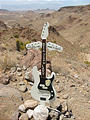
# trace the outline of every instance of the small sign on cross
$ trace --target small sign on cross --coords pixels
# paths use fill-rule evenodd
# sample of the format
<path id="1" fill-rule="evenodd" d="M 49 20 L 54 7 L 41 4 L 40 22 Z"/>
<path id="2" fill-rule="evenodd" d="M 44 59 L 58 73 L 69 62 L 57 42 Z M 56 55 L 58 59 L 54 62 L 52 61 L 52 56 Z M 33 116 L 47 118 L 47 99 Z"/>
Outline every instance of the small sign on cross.
<path id="1" fill-rule="evenodd" d="M 61 46 L 51 42 L 47 42 L 49 43 L 46 43 L 46 48 L 49 50 L 55 50 L 59 52 L 62 52 L 63 51 L 63 47 L 61 47 Z M 39 42 L 35 42 L 27 44 L 26 43 L 26 48 L 29 49 L 38 49 L 42 48 L 42 42 L 38 41 Z"/>

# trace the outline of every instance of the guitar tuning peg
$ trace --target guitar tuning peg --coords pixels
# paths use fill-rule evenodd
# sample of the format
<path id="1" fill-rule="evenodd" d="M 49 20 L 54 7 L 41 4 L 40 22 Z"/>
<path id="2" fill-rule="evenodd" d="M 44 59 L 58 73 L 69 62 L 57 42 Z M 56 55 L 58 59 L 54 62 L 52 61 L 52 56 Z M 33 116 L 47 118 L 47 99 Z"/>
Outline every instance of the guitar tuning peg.
<path id="1" fill-rule="evenodd" d="M 46 22 L 46 23 L 49 28 L 49 22 Z"/>

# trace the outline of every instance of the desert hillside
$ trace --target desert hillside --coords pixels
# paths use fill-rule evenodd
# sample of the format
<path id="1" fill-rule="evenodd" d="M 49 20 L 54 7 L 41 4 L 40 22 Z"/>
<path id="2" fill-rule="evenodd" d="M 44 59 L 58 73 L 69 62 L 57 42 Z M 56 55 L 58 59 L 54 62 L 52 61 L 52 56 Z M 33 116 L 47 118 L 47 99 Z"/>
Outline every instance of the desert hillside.
<path id="1" fill-rule="evenodd" d="M 90 5 L 83 6 L 73 6 L 63 7 L 56 11 L 47 9 L 46 10 L 26 11 L 12 11 L 4 10 L 0 9 L 0 99 L 0 120 L 28 120 L 26 116 L 27 107 L 25 112 L 18 111 L 18 107 L 27 100 L 33 100 L 30 94 L 31 88 L 34 82 L 31 73 L 32 68 L 36 65 L 40 70 L 41 64 L 41 50 L 27 50 L 25 46 L 28 43 L 39 41 L 41 41 L 41 33 L 44 22 L 49 22 L 50 25 L 49 30 L 49 35 L 47 41 L 49 41 L 59 45 L 63 47 L 63 52 L 51 51 L 47 50 L 47 59 L 50 63 L 47 68 L 49 72 L 54 71 L 56 75 L 55 82 L 55 87 L 57 94 L 56 99 L 51 106 L 51 107 L 56 109 L 59 105 L 63 105 L 61 110 L 66 118 L 62 119 L 58 117 L 57 112 L 52 114 L 50 119 L 47 120 L 75 120 L 73 119 L 80 120 L 89 120 L 90 118 L 90 62 Z M 71 117 L 71 112 L 74 117 Z M 19 49 L 17 45 L 17 44 L 19 44 Z"/>

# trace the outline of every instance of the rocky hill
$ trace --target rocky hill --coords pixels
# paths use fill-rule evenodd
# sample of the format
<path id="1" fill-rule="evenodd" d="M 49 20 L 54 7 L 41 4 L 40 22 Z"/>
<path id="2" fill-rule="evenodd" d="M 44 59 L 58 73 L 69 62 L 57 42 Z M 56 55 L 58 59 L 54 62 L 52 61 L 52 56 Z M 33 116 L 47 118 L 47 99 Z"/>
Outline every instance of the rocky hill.
<path id="1" fill-rule="evenodd" d="M 57 11 L 56 11 L 51 14 L 49 14 L 41 15 L 40 23 L 37 22 L 39 21 L 36 21 L 34 25 L 37 26 L 37 25 L 43 23 L 45 21 L 49 21 L 50 24 L 55 27 L 60 34 L 68 41 L 72 43 L 73 45 L 78 47 L 83 52 L 89 53 L 90 50 L 88 50 L 90 47 L 89 48 L 90 43 L 89 41 L 90 21 L 90 5 L 86 5 L 88 6 L 78 6 L 66 7 L 62 8 Z"/>
<path id="2" fill-rule="evenodd" d="M 90 108 L 90 81 L 90 39 L 89 41 L 90 35 L 90 5 L 85 6 L 72 6 L 60 8 L 58 11 L 49 12 L 37 11 L 19 11 L 15 12 L 7 11 L 0 10 L 0 98 L 1 96 L 0 103 L 0 120 L 12 120 L 13 118 L 21 120 L 28 120 L 27 115 L 27 107 L 24 113 L 18 110 L 19 105 L 23 103 L 28 100 L 33 100 L 30 94 L 30 91 L 34 81 L 33 80 L 31 72 L 33 66 L 37 65 L 40 71 L 41 50 L 26 50 L 25 45 L 32 42 L 41 41 L 41 32 L 43 24 L 48 21 L 50 24 L 49 31 L 49 35 L 47 41 L 53 42 L 62 46 L 64 51 L 60 53 L 55 51 L 47 51 L 47 59 L 49 62 L 47 65 L 47 74 L 50 74 L 52 70 L 56 73 L 55 84 L 55 88 L 57 92 L 56 102 L 55 100 L 50 106 L 56 109 L 61 107 L 62 105 L 62 109 L 59 109 L 59 112 L 63 112 L 62 116 L 67 117 L 63 120 L 73 120 L 72 113 L 76 120 L 89 120 Z M 62 120 L 55 111 L 49 115 L 52 117 L 48 120 L 58 120 L 58 119 Z M 17 43 L 19 43 L 20 50 L 17 52 Z"/>
<path id="3" fill-rule="evenodd" d="M 81 50 L 81 52 L 89 53 L 90 50 L 89 49 L 90 41 L 89 43 L 90 20 L 90 5 L 86 5 L 88 6 L 73 6 L 60 8 L 59 10 L 52 13 L 42 13 L 42 14 L 38 12 L 29 11 L 23 12 L 25 11 L 19 12 L 11 12 L 3 13 L 5 12 L 0 12 L 0 19 L 6 23 L 11 26 L 17 26 L 15 25 L 24 26 L 28 26 L 28 25 L 38 31 L 39 30 L 41 30 L 42 26 L 45 21 L 48 21 L 52 27 L 53 26 L 64 38 L 65 39 L 70 42 L 75 46 Z"/>

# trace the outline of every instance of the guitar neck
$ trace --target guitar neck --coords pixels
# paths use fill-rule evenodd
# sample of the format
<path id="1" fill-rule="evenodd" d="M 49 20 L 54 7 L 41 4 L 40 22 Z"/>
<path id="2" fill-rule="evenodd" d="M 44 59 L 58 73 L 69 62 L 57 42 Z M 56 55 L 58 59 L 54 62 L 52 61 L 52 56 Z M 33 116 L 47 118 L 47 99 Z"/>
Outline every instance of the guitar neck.
<path id="1" fill-rule="evenodd" d="M 41 67 L 41 78 L 46 78 L 46 39 L 43 39 L 42 42 L 42 54 Z"/>

